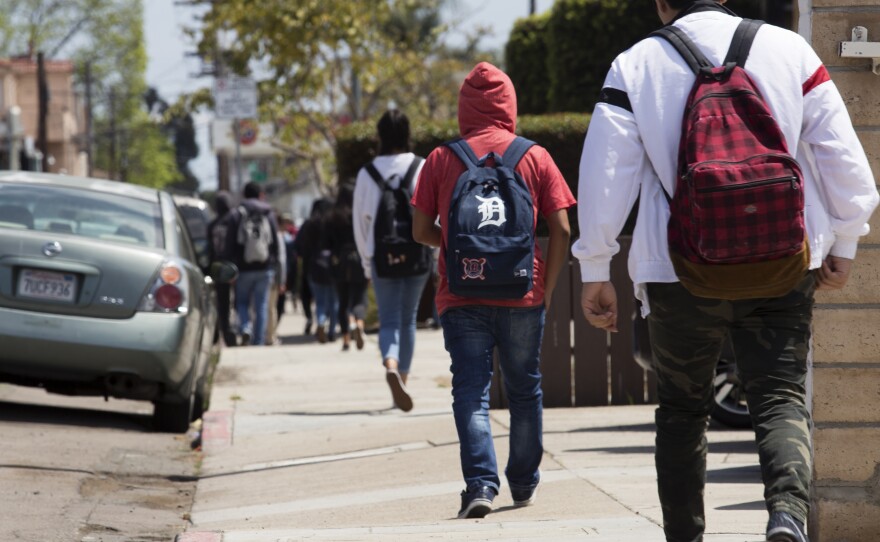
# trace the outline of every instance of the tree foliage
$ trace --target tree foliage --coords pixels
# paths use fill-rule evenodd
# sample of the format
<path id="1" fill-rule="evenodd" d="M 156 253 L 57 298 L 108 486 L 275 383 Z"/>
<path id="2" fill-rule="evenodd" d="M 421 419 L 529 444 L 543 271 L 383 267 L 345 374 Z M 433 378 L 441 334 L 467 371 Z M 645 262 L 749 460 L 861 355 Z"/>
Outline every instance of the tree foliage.
<path id="1" fill-rule="evenodd" d="M 213 3 L 205 17 L 198 48 L 206 58 L 214 58 L 225 68 L 241 74 L 252 73 L 259 82 L 262 117 L 277 123 L 282 144 L 293 156 L 302 159 L 324 178 L 333 171 L 332 162 L 337 130 L 350 122 L 376 117 L 392 103 L 415 119 L 447 118 L 454 113 L 460 79 L 479 57 L 474 39 L 458 50 L 444 45 L 444 35 L 448 29 L 441 21 L 442 0 L 309 0 L 228 0 Z"/>
<path id="2" fill-rule="evenodd" d="M 547 67 L 548 48 L 547 43 L 548 39 L 547 30 L 550 17 L 549 13 L 518 19 L 514 24 L 505 48 L 505 62 L 508 74 L 517 90 L 518 111 L 523 114 L 543 114 L 548 110 L 549 77 Z"/>
<path id="3" fill-rule="evenodd" d="M 77 70 L 76 77 L 81 88 L 86 82 L 86 65 L 90 65 L 94 106 L 94 164 L 113 177 L 139 184 L 163 186 L 180 178 L 171 143 L 148 113 L 142 99 L 147 89 L 144 76 L 147 60 L 143 32 L 143 0 L 0 0 L 0 56 L 19 55 L 43 51 L 47 58 L 68 58 L 74 60 Z"/>

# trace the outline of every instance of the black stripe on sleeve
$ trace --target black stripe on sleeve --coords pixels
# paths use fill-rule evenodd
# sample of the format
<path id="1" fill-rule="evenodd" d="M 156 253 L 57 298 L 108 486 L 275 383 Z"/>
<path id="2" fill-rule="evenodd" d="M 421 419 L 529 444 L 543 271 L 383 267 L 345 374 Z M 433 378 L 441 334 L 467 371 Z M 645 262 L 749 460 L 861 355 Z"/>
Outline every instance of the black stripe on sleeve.
<path id="1" fill-rule="evenodd" d="M 606 87 L 601 90 L 598 102 L 602 102 L 622 108 L 632 113 L 632 106 L 626 93 L 621 90 L 609 87 Z"/>

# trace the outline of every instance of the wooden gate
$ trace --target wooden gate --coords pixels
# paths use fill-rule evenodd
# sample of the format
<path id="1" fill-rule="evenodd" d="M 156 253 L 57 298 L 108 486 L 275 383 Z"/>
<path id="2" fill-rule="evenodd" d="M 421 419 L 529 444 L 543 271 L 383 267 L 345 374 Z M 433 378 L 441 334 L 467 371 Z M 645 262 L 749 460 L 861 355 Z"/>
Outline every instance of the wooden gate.
<path id="1" fill-rule="evenodd" d="M 621 237 L 621 251 L 612 259 L 611 275 L 618 297 L 618 333 L 610 333 L 595 329 L 586 322 L 580 305 L 581 281 L 579 262 L 572 256 L 560 273 L 557 287 L 554 292 L 550 310 L 547 314 L 541 354 L 541 368 L 543 376 L 543 403 L 546 408 L 562 407 L 642 404 L 656 402 L 654 374 L 643 370 L 633 358 L 634 342 L 632 320 L 636 309 L 627 268 L 627 259 L 631 241 L 629 237 Z M 496 352 L 496 359 L 490 398 L 491 408 L 506 408 L 507 404 L 504 394 Z M 546 249 L 547 239 L 541 239 L 542 250 Z"/>

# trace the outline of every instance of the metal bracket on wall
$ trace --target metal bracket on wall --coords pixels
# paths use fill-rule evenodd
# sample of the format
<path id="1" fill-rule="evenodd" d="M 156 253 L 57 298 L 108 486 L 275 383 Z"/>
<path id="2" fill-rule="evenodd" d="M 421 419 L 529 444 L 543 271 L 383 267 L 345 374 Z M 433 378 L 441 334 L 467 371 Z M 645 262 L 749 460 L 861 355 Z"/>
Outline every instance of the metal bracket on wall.
<path id="1" fill-rule="evenodd" d="M 861 26 L 857 26 L 852 29 L 852 41 L 839 42 L 839 56 L 846 58 L 870 58 L 872 61 L 872 72 L 880 76 L 880 42 L 868 42 L 867 29 Z"/>

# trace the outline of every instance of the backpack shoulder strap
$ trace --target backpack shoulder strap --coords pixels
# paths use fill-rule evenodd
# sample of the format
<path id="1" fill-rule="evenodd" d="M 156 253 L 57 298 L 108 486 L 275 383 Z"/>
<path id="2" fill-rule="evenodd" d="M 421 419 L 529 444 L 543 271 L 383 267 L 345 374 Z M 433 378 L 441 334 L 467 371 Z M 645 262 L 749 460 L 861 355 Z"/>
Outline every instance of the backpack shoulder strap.
<path id="1" fill-rule="evenodd" d="M 367 172 L 371 177 L 379 186 L 380 188 L 384 188 L 386 183 L 385 179 L 381 175 L 371 161 L 364 166 Z"/>
<path id="2" fill-rule="evenodd" d="M 758 30 L 763 23 L 763 21 L 743 19 L 738 26 L 732 39 L 724 64 L 734 63 L 742 69 L 749 55 L 750 49 L 754 40 Z"/>
<path id="3" fill-rule="evenodd" d="M 477 158 L 469 144 L 462 138 L 458 138 L 446 143 L 445 145 L 450 148 L 469 170 L 476 169 L 479 165 L 480 160 Z"/>
<path id="4" fill-rule="evenodd" d="M 408 191 L 411 184 L 420 164 L 425 160 L 419 156 L 415 156 L 404 176 L 401 182 L 401 186 L 404 187 Z"/>
<path id="5" fill-rule="evenodd" d="M 504 166 L 511 168 L 515 168 L 516 166 L 528 151 L 535 143 L 532 141 L 523 137 L 517 136 L 511 143 L 505 151 L 502 157 L 501 161 Z"/>
<path id="6" fill-rule="evenodd" d="M 668 25 L 651 33 L 649 36 L 656 36 L 666 40 L 673 46 L 686 62 L 694 73 L 699 75 L 703 68 L 709 69 L 713 67 L 712 63 L 710 62 L 691 39 L 681 30 L 673 25 Z"/>

